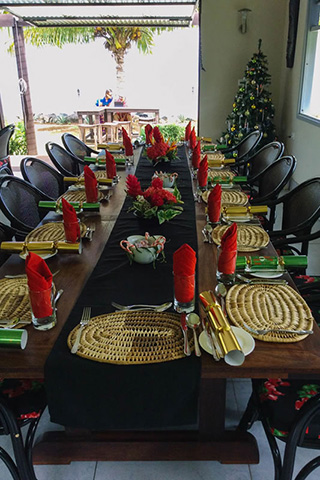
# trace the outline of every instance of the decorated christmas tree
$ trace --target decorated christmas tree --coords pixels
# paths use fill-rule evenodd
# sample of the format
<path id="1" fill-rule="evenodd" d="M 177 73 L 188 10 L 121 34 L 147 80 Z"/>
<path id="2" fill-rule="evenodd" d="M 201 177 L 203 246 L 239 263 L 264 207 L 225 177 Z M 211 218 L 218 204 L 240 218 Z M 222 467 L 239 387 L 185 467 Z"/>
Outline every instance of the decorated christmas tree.
<path id="1" fill-rule="evenodd" d="M 227 130 L 223 132 L 219 142 L 230 148 L 235 145 L 251 132 L 256 129 L 260 129 L 263 133 L 263 145 L 275 139 L 275 128 L 272 120 L 275 112 L 271 97 L 271 94 L 267 87 L 271 82 L 271 77 L 268 71 L 268 62 L 266 57 L 261 50 L 261 38 L 258 43 L 258 53 L 254 53 L 246 68 L 244 77 L 240 82 L 239 90 L 235 97 L 233 105 L 233 110 L 226 120 Z"/>

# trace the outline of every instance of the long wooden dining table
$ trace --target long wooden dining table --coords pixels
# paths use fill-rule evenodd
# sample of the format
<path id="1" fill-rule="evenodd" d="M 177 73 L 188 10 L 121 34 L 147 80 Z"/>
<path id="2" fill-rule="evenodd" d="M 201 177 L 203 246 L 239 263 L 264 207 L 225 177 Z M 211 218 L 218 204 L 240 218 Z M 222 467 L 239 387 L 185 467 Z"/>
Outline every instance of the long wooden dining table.
<path id="1" fill-rule="evenodd" d="M 75 428 L 46 432 L 37 442 L 34 448 L 34 464 L 60 464 L 88 460 L 104 461 L 109 460 L 217 460 L 223 463 L 259 463 L 259 454 L 257 444 L 253 435 L 248 432 L 225 429 L 226 402 L 226 379 L 237 378 L 257 378 L 272 377 L 293 378 L 320 377 L 320 331 L 315 323 L 314 334 L 301 341 L 294 343 L 273 343 L 256 341 L 255 349 L 240 367 L 228 366 L 224 361 L 215 362 L 210 354 L 202 351 L 198 419 L 198 425 L 194 428 L 154 431 L 116 431 L 96 432 Z M 110 236 L 125 198 L 125 175 L 134 171 L 133 167 L 127 167 L 126 173 L 120 172 L 120 180 L 109 202 L 102 202 L 99 214 L 82 219 L 86 223 L 95 225 L 95 233 L 92 242 L 85 244 L 81 255 L 60 254 L 50 259 L 49 267 L 53 273 L 58 271 L 54 279 L 57 288 L 65 291 L 58 303 L 58 321 L 56 327 L 46 332 L 38 331 L 28 326 L 28 343 L 25 350 L 17 350 L 0 348 L 0 377 L 13 378 L 43 378 L 45 363 L 87 280 L 90 276 Z M 205 207 L 204 203 L 195 202 L 198 243 L 198 292 L 215 289 L 216 281 L 217 250 L 215 246 L 204 242 L 201 231 L 206 221 Z M 0 277 L 24 273 L 24 261 L 16 255 L 12 255 L 0 269 Z M 270 245 L 258 253 L 262 255 L 274 254 L 274 248 Z M 46 220 L 53 219 L 54 213 L 47 215 Z"/>

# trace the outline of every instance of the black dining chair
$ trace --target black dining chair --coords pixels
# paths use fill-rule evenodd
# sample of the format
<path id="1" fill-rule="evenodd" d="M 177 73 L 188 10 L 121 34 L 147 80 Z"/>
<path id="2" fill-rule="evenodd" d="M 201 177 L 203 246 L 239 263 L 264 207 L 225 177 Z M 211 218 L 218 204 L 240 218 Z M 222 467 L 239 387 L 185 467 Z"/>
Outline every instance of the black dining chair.
<path id="1" fill-rule="evenodd" d="M 10 124 L 0 130 L 0 167 L 5 166 L 10 170 L 10 174 L 12 171 L 10 164 L 9 153 L 9 146 L 10 140 L 14 132 L 15 128 L 14 124 Z"/>
<path id="2" fill-rule="evenodd" d="M 52 200 L 48 196 L 43 194 L 29 183 L 22 179 L 10 175 L 6 176 L 0 177 L 0 208 L 5 217 L 8 219 L 12 227 L 26 234 L 34 229 L 40 222 L 46 214 L 46 211 L 41 211 L 38 207 L 39 201 L 46 200 Z"/>
<path id="3" fill-rule="evenodd" d="M 260 130 L 255 130 L 249 134 L 236 145 L 230 148 L 222 150 L 222 153 L 229 158 L 236 154 L 236 162 L 232 165 L 232 169 L 238 170 L 242 173 L 246 173 L 246 169 L 244 168 L 245 164 L 244 160 L 248 159 L 249 154 L 251 154 L 257 146 L 261 140 L 263 135 Z"/>
<path id="4" fill-rule="evenodd" d="M 292 380 L 278 378 L 274 379 L 252 379 L 252 393 L 245 411 L 238 426 L 238 430 L 248 431 L 256 420 L 261 421 L 272 455 L 274 466 L 274 480 L 292 480 L 297 451 L 297 447 L 312 449 L 320 449 L 320 379 Z M 295 480 L 305 480 L 314 470 L 320 466 L 320 455 L 306 463 L 295 478 Z M 286 445 L 282 459 L 277 440 L 284 441 Z"/>
<path id="5" fill-rule="evenodd" d="M 14 124 L 10 124 L 0 130 L 0 159 L 1 159 L 8 156 L 9 154 L 9 143 L 12 136 L 14 132 L 15 128 Z"/>
<path id="6" fill-rule="evenodd" d="M 302 255 L 308 255 L 308 250 L 309 242 L 320 237 L 320 230 L 312 231 L 315 224 L 320 217 L 320 176 L 309 180 L 302 183 L 286 194 L 274 201 L 270 201 L 267 205 L 271 208 L 275 206 L 282 205 L 282 221 L 281 230 L 269 231 L 270 238 L 275 248 L 282 254 L 284 250 L 289 250 Z M 301 247 L 292 246 L 301 243 Z"/>
<path id="7" fill-rule="evenodd" d="M 85 163 L 80 159 L 75 156 L 66 150 L 61 146 L 57 144 L 52 142 L 48 142 L 45 146 L 48 155 L 50 159 L 59 172 L 64 176 L 79 176 L 83 171 Z"/>
<path id="8" fill-rule="evenodd" d="M 39 159 L 31 157 L 27 157 L 21 160 L 20 167 L 21 172 L 24 179 L 38 189 L 42 194 L 47 196 L 54 200 L 60 197 L 65 192 L 67 188 L 63 180 L 63 175 L 45 162 Z"/>
<path id="9" fill-rule="evenodd" d="M 284 151 L 284 144 L 278 141 L 274 141 L 264 146 L 255 153 L 249 156 L 248 160 L 243 160 L 242 164 L 247 164 L 247 174 L 249 181 L 250 179 L 251 184 L 255 184 L 255 177 L 257 176 L 276 160 L 282 156 Z M 238 166 L 241 165 L 239 161 Z"/>
<path id="10" fill-rule="evenodd" d="M 289 181 L 296 167 L 297 162 L 294 156 L 285 156 L 277 160 L 269 166 L 252 180 L 248 180 L 247 185 L 252 188 L 254 184 L 257 184 L 257 191 L 251 190 L 250 198 L 249 200 L 251 205 L 268 205 L 270 208 L 269 218 L 267 222 L 264 226 L 269 230 L 272 230 L 274 224 L 276 207 L 272 202 L 277 199 L 279 194 Z"/>
<path id="11" fill-rule="evenodd" d="M 64 133 L 62 136 L 62 142 L 64 146 L 65 149 L 74 156 L 83 161 L 85 156 L 91 156 L 92 152 L 94 154 L 98 154 L 99 152 L 93 149 L 88 146 L 78 138 L 75 136 L 69 133 Z"/>
<path id="12" fill-rule="evenodd" d="M 12 379 L 5 379 L 0 381 L 0 435 L 10 435 L 13 455 L 9 454 L 3 447 L 0 447 L 0 458 L 4 463 L 12 476 L 13 480 L 36 480 L 33 464 L 32 456 L 32 452 L 35 435 L 41 416 L 46 406 L 46 396 L 43 381 Z M 28 425 L 27 433 L 22 436 L 22 429 Z"/>
<path id="13" fill-rule="evenodd" d="M 7 226 L 0 222 L 0 243 L 4 241 L 11 241 L 15 233 L 9 226 Z M 8 259 L 9 255 L 4 251 L 0 250 L 0 266 Z"/>

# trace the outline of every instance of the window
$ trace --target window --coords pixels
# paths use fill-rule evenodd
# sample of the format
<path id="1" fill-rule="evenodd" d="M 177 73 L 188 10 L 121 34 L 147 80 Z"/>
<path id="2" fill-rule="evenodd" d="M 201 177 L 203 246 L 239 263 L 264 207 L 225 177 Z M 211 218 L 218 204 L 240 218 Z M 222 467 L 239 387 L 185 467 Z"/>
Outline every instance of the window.
<path id="1" fill-rule="evenodd" d="M 309 10 L 307 24 L 307 32 L 305 57 L 302 80 L 300 106 L 300 115 L 320 125 L 320 91 L 319 87 L 320 83 L 320 0 L 309 0 Z"/>

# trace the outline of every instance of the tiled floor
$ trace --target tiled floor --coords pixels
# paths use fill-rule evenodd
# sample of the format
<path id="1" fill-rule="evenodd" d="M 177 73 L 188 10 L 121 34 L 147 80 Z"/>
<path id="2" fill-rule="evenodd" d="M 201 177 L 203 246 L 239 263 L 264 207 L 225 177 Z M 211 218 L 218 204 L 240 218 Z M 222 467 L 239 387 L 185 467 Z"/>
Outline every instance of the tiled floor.
<path id="1" fill-rule="evenodd" d="M 273 480 L 273 467 L 271 455 L 261 426 L 258 421 L 250 431 L 257 438 L 260 454 L 260 463 L 256 465 L 223 465 L 217 462 L 83 462 L 74 462 L 69 465 L 56 465 L 36 466 L 35 469 L 38 480 L 148 480 Z M 227 427 L 232 428 L 236 426 L 246 406 L 251 390 L 251 384 L 249 380 L 238 380 L 228 381 L 227 400 Z M 296 461 L 296 466 L 301 468 L 304 463 L 317 454 L 313 450 L 299 449 Z M 39 426 L 38 434 L 50 429 L 55 429 L 60 427 L 50 423 L 47 413 L 45 413 Z M 2 463 L 0 463 L 0 480 L 11 480 L 10 476 Z M 0 446 L 10 450 L 9 442 L 6 437 L 0 437 Z M 319 472 L 315 471 L 307 480 L 319 480 Z"/>

